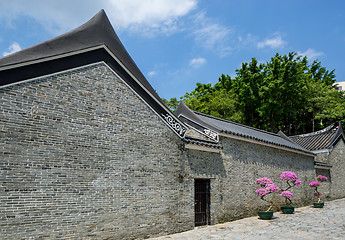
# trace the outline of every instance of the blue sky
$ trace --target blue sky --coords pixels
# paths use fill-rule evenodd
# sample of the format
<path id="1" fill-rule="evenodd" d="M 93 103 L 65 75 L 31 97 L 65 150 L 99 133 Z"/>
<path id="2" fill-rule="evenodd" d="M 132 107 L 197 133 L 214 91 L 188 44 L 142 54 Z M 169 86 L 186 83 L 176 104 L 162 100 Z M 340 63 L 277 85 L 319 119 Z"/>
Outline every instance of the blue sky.
<path id="1" fill-rule="evenodd" d="M 56 0 L 52 1 L 42 0 L 13 0 L 9 1 L 0 1 L 0 57 L 15 51 L 32 46 L 75 28 L 87 21 L 101 9 L 105 10 L 122 42 L 140 69 L 162 98 L 180 97 L 194 89 L 197 82 L 215 84 L 222 73 L 234 77 L 236 69 L 240 67 L 242 62 L 249 62 L 253 56 L 260 62 L 266 62 L 277 53 L 284 55 L 292 51 L 308 57 L 310 63 L 317 58 L 329 70 L 335 69 L 337 81 L 345 81 L 345 6 L 345 1 L 341 0 L 235 0 L 158 0 Z"/>

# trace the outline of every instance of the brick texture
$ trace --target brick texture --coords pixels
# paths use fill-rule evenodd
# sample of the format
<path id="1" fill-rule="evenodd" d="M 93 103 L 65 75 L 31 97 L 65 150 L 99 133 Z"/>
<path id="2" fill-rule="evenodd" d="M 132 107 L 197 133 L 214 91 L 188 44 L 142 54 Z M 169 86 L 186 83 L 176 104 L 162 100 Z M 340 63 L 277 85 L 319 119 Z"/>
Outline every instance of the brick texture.
<path id="1" fill-rule="evenodd" d="M 324 196 L 322 196 L 322 199 L 330 200 L 333 199 L 344 198 L 345 196 L 344 174 L 345 170 L 345 144 L 343 140 L 340 140 L 333 148 L 330 152 L 325 152 L 317 155 L 316 160 L 322 162 L 332 165 L 333 166 L 329 170 L 325 169 L 316 169 L 316 176 L 320 174 L 325 176 L 329 179 L 327 182 L 323 182 L 319 188 L 320 191 L 324 193 Z"/>
<path id="2" fill-rule="evenodd" d="M 13 86 L 0 90 L 0 155 L 1 159 L 0 170 L 0 234 L 2 239 L 27 239 L 31 237 L 39 239 L 51 238 L 130 239 L 189 229 L 194 225 L 190 215 L 185 213 L 182 199 L 186 187 L 178 181 L 178 176 L 181 171 L 181 141 L 152 110 L 107 67 L 102 63 Z"/>

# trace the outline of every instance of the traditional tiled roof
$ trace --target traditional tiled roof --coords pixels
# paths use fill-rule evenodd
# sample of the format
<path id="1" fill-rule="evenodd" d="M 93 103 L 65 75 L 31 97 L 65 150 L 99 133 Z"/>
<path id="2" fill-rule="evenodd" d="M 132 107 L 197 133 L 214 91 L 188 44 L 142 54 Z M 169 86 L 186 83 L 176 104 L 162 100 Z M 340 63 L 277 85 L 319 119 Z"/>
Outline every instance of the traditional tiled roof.
<path id="1" fill-rule="evenodd" d="M 309 151 L 292 141 L 286 136 L 280 132 L 276 134 L 247 126 L 222 119 L 211 116 L 205 114 L 190 110 L 185 104 L 181 103 L 177 110 L 175 114 L 181 119 L 181 116 L 190 116 L 194 121 L 198 121 L 200 125 L 212 127 L 213 130 L 218 133 L 222 133 L 238 137 L 246 138 L 249 140 L 253 140 L 267 144 L 283 147 L 303 152 L 308 154 L 312 154 Z"/>
<path id="2" fill-rule="evenodd" d="M 4 57 L 0 59 L 0 71 L 3 69 L 7 69 L 23 65 L 29 65 L 43 61 L 48 61 L 53 58 L 63 57 L 67 54 L 71 54 L 80 51 L 87 51 L 90 49 L 105 46 L 121 63 L 125 67 L 131 72 L 150 93 L 160 100 L 157 94 L 141 72 L 133 60 L 128 53 L 118 37 L 104 11 L 102 10 L 87 22 L 79 27 L 69 32 L 56 37 L 36 45 Z M 0 85 L 8 84 L 17 80 L 14 76 L 11 78 L 1 78 Z"/>
<path id="3" fill-rule="evenodd" d="M 224 133 L 241 137 L 256 140 L 261 142 L 278 146 L 285 147 L 300 151 L 310 153 L 306 149 L 298 145 L 293 142 L 286 139 L 279 134 L 277 134 L 258 129 L 254 128 L 244 125 L 221 119 L 214 117 L 201 113 L 195 112 L 202 120 L 214 126 Z"/>
<path id="4" fill-rule="evenodd" d="M 0 87 L 6 87 L 23 82 L 31 81 L 40 77 L 46 76 L 93 64 L 104 63 L 132 89 L 145 103 L 149 105 L 166 124 L 181 138 L 183 138 L 187 129 L 184 125 L 170 110 L 164 103 L 139 69 L 119 39 L 104 11 L 102 9 L 98 14 L 81 26 L 69 32 L 44 42 L 4 57 L 0 59 Z"/>
<path id="5" fill-rule="evenodd" d="M 316 151 L 325 149 L 329 149 L 337 143 L 341 138 L 345 139 L 345 137 L 344 132 L 342 128 L 341 123 L 336 127 L 335 128 L 333 124 L 319 131 L 311 133 L 293 136 L 288 137 L 301 146 L 311 151 Z"/>

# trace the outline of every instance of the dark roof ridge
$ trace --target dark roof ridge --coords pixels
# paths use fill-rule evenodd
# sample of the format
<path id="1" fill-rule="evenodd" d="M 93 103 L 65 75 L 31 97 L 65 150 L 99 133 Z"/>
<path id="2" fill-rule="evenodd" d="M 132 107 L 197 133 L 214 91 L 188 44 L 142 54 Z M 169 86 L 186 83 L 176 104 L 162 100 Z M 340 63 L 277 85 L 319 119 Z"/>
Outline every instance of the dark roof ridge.
<path id="1" fill-rule="evenodd" d="M 276 133 L 271 132 L 267 131 L 252 127 L 242 124 L 234 122 L 224 119 L 219 118 L 209 115 L 195 111 L 192 111 L 196 114 L 197 114 L 207 117 L 211 118 L 225 122 L 233 124 L 250 129 L 264 133 L 276 136 L 280 136 L 279 137 L 281 136 Z"/>
<path id="2" fill-rule="evenodd" d="M 78 27 L 68 32 L 55 37 L 7 56 L 0 58 L 0 72 L 23 65 L 26 66 L 34 63 L 47 61 L 53 58 L 57 58 L 66 54 L 85 50 L 100 46 L 105 46 L 117 59 L 147 90 L 155 99 L 161 103 L 164 103 L 139 69 L 118 37 L 107 16 L 103 9 L 85 23 Z M 2 82 L 0 85 L 4 85 Z M 15 83 L 15 81 L 10 83 Z"/>
<path id="3" fill-rule="evenodd" d="M 75 29 L 46 41 L 4 57 L 0 59 L 0 88 L 6 87 L 25 82 L 34 80 L 38 78 L 86 66 L 90 66 L 90 64 L 103 63 L 111 69 L 118 76 L 177 134 L 180 138 L 184 137 L 187 127 L 177 118 L 173 114 L 169 108 L 164 103 L 137 66 L 127 51 L 117 35 L 108 18 L 104 10 L 101 10 L 88 21 Z"/>
<path id="4" fill-rule="evenodd" d="M 292 137 L 305 137 L 312 136 L 324 133 L 330 130 L 334 127 L 334 124 L 331 124 L 331 125 L 325 128 L 318 131 L 304 134 L 289 136 Z"/>
<path id="5" fill-rule="evenodd" d="M 102 23 L 102 27 L 109 30 L 107 25 L 110 24 L 111 25 L 103 9 L 98 12 L 98 13 L 85 23 L 67 32 L 42 42 L 8 55 L 0 59 L 0 68 L 7 67 L 12 65 L 29 63 L 29 62 L 51 57 L 78 50 L 86 49 L 92 47 L 99 46 L 103 44 L 106 45 L 104 42 L 95 42 L 98 36 L 93 39 L 76 38 L 75 34 L 80 32 L 83 34 L 87 33 L 88 28 L 96 26 L 99 34 L 101 30 L 98 23 Z M 70 40 L 75 40 L 68 43 L 65 42 Z M 55 47 L 58 45 L 60 48 Z M 106 22 L 107 24 L 103 24 Z"/>

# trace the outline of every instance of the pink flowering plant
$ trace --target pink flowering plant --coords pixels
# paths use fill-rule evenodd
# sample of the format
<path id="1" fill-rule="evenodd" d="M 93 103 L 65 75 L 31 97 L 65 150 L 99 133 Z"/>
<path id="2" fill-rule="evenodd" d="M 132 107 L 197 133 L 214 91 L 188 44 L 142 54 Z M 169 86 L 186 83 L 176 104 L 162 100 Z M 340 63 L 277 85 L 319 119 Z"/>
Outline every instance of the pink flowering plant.
<path id="1" fill-rule="evenodd" d="M 283 191 L 279 194 L 286 199 L 285 200 L 289 206 L 290 204 L 291 206 L 292 202 L 291 198 L 293 198 L 293 193 L 292 193 L 289 191 Z"/>
<path id="2" fill-rule="evenodd" d="M 268 202 L 270 205 L 268 209 L 265 211 L 267 212 L 271 210 L 273 208 L 274 204 L 273 200 L 270 200 L 266 199 L 267 196 L 273 193 L 275 193 L 279 191 L 279 187 L 275 186 L 272 180 L 266 177 L 264 177 L 256 180 L 256 184 L 260 185 L 261 188 L 257 189 L 256 192 L 260 197 L 263 201 Z"/>
<path id="3" fill-rule="evenodd" d="M 281 196 L 285 199 L 286 204 L 289 206 L 291 206 L 292 202 L 293 194 L 291 191 L 287 191 L 290 189 L 295 186 L 301 185 L 301 181 L 299 180 L 298 179 L 296 174 L 290 171 L 285 171 L 281 174 L 280 179 L 284 181 L 285 181 L 288 186 L 284 189 L 280 189 L 281 192 L 280 195 Z"/>
<path id="4" fill-rule="evenodd" d="M 323 195 L 323 193 L 318 191 L 318 188 L 321 184 L 321 182 L 324 182 L 328 180 L 327 177 L 326 177 L 322 175 L 318 175 L 316 179 L 317 179 L 317 181 L 313 181 L 309 183 L 309 187 L 315 188 L 314 189 L 314 196 L 315 196 L 318 198 L 318 202 L 319 204 L 321 200 L 321 196 Z"/>

